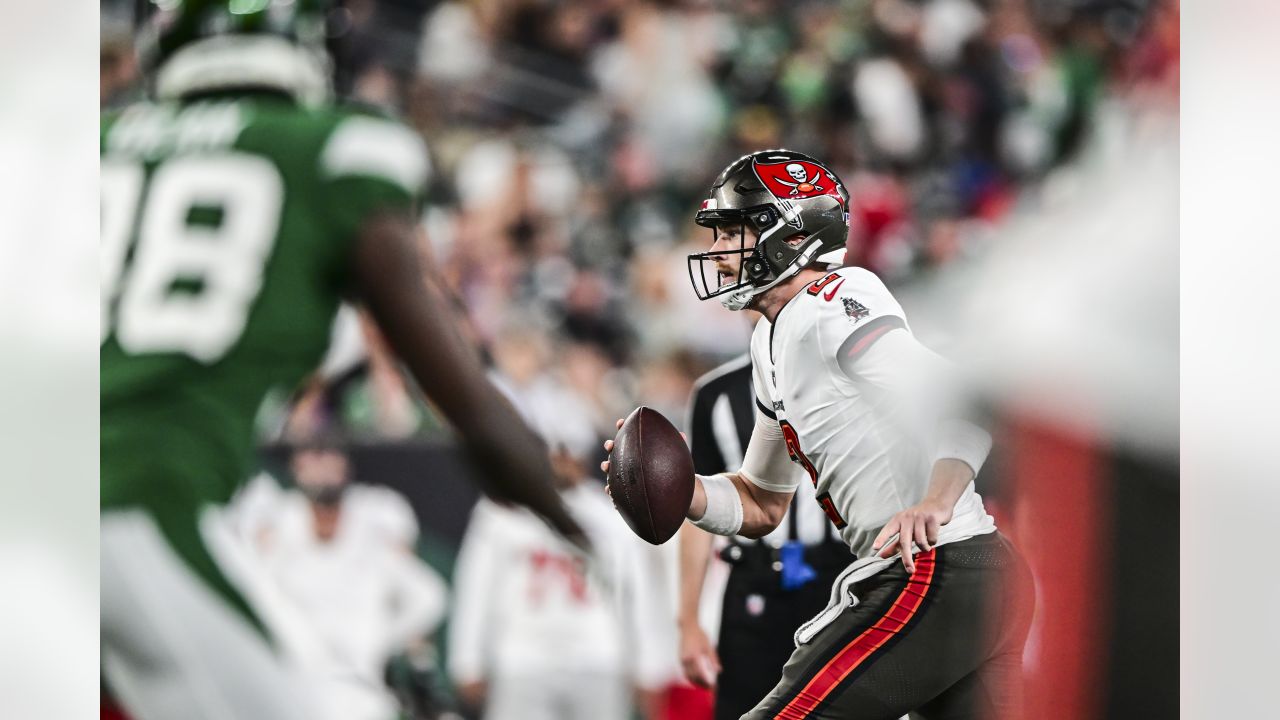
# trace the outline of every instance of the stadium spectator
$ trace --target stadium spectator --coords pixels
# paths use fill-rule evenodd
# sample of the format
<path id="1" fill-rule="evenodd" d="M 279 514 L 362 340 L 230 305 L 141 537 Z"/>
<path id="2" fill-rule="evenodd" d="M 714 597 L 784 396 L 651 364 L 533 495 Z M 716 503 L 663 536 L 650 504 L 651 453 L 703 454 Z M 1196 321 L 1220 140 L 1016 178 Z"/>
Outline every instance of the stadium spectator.
<path id="1" fill-rule="evenodd" d="M 687 242 L 704 243 L 682 220 L 701 196 L 701 176 L 741 153 L 781 145 L 826 158 L 850 184 L 854 222 L 847 258 L 898 285 L 985 251 L 1011 207 L 1082 146 L 1108 73 L 1138 87 L 1177 69 L 1178 46 L 1175 2 L 913 0 L 826 2 L 659 0 L 627 3 L 340 0 L 331 22 L 339 93 L 406 115 L 426 136 L 436 172 L 423 216 L 429 250 L 481 343 L 494 343 L 513 317 L 534 318 L 551 362 L 597 348 L 608 362 L 592 387 L 575 387 L 582 397 L 632 406 L 642 378 L 660 374 L 671 353 L 689 351 L 693 377 L 728 359 L 740 342 L 735 324 L 706 317 L 719 309 L 693 302 L 679 281 Z M 293 430 L 304 435 L 333 420 L 354 437 L 399 440 L 448 434 L 428 409 L 417 402 L 373 341 L 367 358 L 302 395 Z M 113 107 L 141 93 L 129 30 L 133 2 L 104 0 L 101 103 Z M 278 439 L 283 421 L 268 417 L 262 435 Z"/>

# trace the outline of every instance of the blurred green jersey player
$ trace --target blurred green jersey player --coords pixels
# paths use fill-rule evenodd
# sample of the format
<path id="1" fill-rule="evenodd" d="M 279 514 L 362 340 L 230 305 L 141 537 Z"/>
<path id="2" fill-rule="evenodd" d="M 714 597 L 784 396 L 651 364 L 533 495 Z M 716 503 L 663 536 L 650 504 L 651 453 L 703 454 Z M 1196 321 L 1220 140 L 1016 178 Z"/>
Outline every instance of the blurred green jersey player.
<path id="1" fill-rule="evenodd" d="M 486 379 L 475 355 L 450 323 L 448 306 L 426 280 L 414 246 L 414 211 L 428 170 L 425 149 L 416 134 L 397 122 L 334 106 L 329 99 L 329 60 L 324 51 L 324 7 L 314 0 L 167 0 L 156 4 L 143 35 L 151 100 L 103 118 L 101 140 L 101 590 L 103 670 L 114 697 L 138 720 L 169 718 L 323 718 L 289 667 L 286 643 L 231 542 L 220 541 L 214 511 L 229 500 L 253 463 L 253 417 L 269 389 L 296 386 L 319 363 L 339 301 L 347 296 L 365 303 L 417 381 L 454 425 L 491 495 L 528 506 L 561 532 L 580 542 L 581 534 L 551 488 L 552 473 L 543 446 Z"/>

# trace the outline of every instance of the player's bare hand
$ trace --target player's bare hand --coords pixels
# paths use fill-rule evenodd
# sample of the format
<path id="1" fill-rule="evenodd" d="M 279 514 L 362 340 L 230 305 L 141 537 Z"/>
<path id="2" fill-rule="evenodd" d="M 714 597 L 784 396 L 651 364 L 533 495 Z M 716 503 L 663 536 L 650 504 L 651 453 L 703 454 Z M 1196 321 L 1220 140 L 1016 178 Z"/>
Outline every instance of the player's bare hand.
<path id="1" fill-rule="evenodd" d="M 722 668 L 716 650 L 703 630 L 695 625 L 682 625 L 680 637 L 680 655 L 683 672 L 688 681 L 696 686 L 710 689 L 715 687 L 716 679 Z"/>
<path id="2" fill-rule="evenodd" d="M 607 439 L 603 445 L 606 453 L 611 453 L 614 446 L 614 442 L 613 439 Z M 600 468 L 607 475 L 609 467 L 609 460 L 601 461 Z M 615 429 L 621 429 L 621 428 L 625 421 L 624 419 L 620 418 L 615 421 Z"/>
<path id="3" fill-rule="evenodd" d="M 615 443 L 613 439 L 608 439 L 602 444 L 606 453 L 611 453 Z M 607 476 L 609 468 L 609 461 L 605 460 L 600 463 L 600 468 Z M 620 430 L 625 421 L 624 419 L 620 418 L 615 421 L 615 428 Z M 689 443 L 688 438 L 685 432 L 681 431 L 679 434 L 685 441 L 686 445 Z"/>
<path id="4" fill-rule="evenodd" d="M 913 573 L 915 569 L 914 553 L 928 551 L 936 544 L 940 527 L 952 519 L 952 508 L 926 501 L 898 513 L 885 525 L 873 543 L 873 550 L 877 551 L 878 557 L 889 558 L 896 552 L 900 552 L 904 567 L 908 573 Z M 918 549 L 913 550 L 913 543 Z"/>
<path id="5" fill-rule="evenodd" d="M 614 441 L 611 439 L 604 441 L 604 448 L 607 453 L 611 453 L 614 446 Z M 600 463 L 600 468 L 607 476 L 610 464 L 609 460 L 606 459 Z"/>

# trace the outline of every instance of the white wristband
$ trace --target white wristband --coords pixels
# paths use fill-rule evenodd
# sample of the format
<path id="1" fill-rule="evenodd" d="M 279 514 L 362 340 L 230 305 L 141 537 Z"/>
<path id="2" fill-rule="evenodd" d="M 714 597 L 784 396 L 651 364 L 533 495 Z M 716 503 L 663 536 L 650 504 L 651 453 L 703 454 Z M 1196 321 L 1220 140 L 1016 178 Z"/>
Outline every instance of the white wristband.
<path id="1" fill-rule="evenodd" d="M 702 517 L 696 520 L 691 520 L 692 524 L 708 532 L 719 535 L 728 536 L 737 535 L 741 529 L 744 513 L 741 498 L 737 488 L 727 475 L 719 474 L 710 476 L 696 476 L 701 480 L 706 498 L 706 508 Z"/>

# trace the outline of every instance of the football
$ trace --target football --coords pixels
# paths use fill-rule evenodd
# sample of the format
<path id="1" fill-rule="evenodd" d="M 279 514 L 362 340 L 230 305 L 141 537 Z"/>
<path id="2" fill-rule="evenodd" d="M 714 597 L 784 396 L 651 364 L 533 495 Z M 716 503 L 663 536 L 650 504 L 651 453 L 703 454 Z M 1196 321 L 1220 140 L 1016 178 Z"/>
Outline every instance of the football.
<path id="1" fill-rule="evenodd" d="M 672 537 L 683 522 L 692 499 L 694 488 L 694 471 L 691 453 L 680 433 L 661 413 L 642 405 L 631 413 L 618 431 L 609 458 L 608 486 L 614 505 L 634 532 L 649 543 L 660 545 Z"/>

